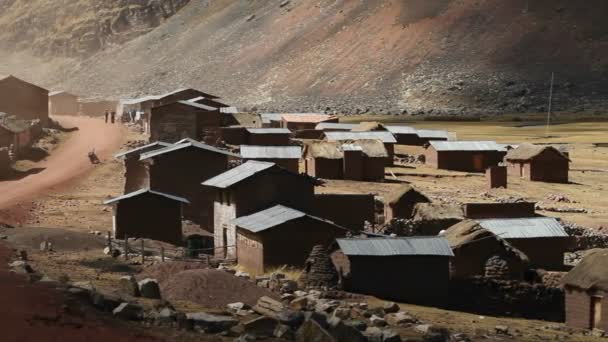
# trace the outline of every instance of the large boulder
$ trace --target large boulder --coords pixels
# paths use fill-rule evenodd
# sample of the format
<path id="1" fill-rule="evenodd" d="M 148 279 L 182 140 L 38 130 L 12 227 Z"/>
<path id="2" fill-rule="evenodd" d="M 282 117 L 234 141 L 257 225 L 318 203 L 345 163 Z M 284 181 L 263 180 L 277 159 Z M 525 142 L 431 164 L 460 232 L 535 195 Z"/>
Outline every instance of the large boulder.
<path id="1" fill-rule="evenodd" d="M 207 333 L 217 333 L 229 330 L 229 329 L 238 324 L 237 320 L 229 316 L 223 316 L 210 314 L 203 312 L 199 312 L 195 313 L 188 313 L 185 315 L 195 329 L 201 330 Z"/>
<path id="2" fill-rule="evenodd" d="M 269 297 L 265 296 L 261 297 L 253 308 L 254 311 L 260 314 L 277 320 L 282 323 L 294 328 L 296 328 L 304 321 L 304 316 L 302 312 L 290 310 L 282 303 Z"/>
<path id="3" fill-rule="evenodd" d="M 161 297 L 160 288 L 157 280 L 148 278 L 147 279 L 141 280 L 138 284 L 139 290 L 141 297 L 145 298 L 154 299 L 160 299 Z"/>
<path id="4" fill-rule="evenodd" d="M 113 311 L 113 315 L 120 318 L 128 320 L 139 320 L 143 319 L 144 311 L 142 306 L 134 304 L 128 303 L 123 303 L 116 307 Z"/>
<path id="5" fill-rule="evenodd" d="M 139 286 L 134 276 L 124 276 L 120 278 L 119 283 L 119 287 L 122 293 L 123 293 L 129 296 L 138 297 L 140 296 Z"/>

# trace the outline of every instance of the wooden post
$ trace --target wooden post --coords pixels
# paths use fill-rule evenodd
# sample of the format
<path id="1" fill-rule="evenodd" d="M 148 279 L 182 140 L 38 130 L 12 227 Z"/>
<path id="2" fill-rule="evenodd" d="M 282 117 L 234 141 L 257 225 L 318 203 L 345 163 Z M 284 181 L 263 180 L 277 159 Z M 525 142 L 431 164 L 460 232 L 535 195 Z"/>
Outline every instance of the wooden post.
<path id="1" fill-rule="evenodd" d="M 125 260 L 128 260 L 128 237 L 125 233 L 124 242 L 124 248 Z"/>
<path id="2" fill-rule="evenodd" d="M 108 248 L 109 248 L 110 255 L 113 255 L 113 249 L 112 242 L 111 233 L 109 230 L 107 233 Z"/>
<path id="3" fill-rule="evenodd" d="M 161 262 L 165 262 L 165 258 L 164 247 L 161 246 L 160 248 L 161 258 Z"/>
<path id="4" fill-rule="evenodd" d="M 144 239 L 141 239 L 141 260 L 142 266 L 145 262 L 145 256 L 144 243 Z"/>

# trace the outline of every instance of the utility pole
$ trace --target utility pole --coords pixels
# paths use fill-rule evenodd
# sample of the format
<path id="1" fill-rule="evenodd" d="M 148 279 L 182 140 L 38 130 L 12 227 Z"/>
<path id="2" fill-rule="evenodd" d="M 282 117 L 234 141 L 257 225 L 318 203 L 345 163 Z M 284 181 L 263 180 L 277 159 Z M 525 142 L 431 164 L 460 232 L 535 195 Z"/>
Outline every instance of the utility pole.
<path id="1" fill-rule="evenodd" d="M 547 118 L 546 131 L 544 136 L 549 137 L 549 129 L 551 121 L 552 103 L 554 84 L 554 72 L 552 72 L 551 77 L 550 89 L 549 100 Z"/>

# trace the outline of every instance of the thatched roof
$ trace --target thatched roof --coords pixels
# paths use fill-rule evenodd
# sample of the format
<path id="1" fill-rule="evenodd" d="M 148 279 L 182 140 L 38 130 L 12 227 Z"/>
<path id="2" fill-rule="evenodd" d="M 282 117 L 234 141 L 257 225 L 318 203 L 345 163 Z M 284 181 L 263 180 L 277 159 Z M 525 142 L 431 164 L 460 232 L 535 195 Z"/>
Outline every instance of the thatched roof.
<path id="1" fill-rule="evenodd" d="M 340 149 L 340 142 L 314 141 L 305 145 L 305 158 L 312 158 L 335 159 L 342 159 L 343 155 Z"/>
<path id="2" fill-rule="evenodd" d="M 588 252 L 581 262 L 575 267 L 563 278 L 562 283 L 566 286 L 575 287 L 584 290 L 595 290 L 593 289 L 608 291 L 608 249 L 595 249 Z"/>
<path id="3" fill-rule="evenodd" d="M 413 220 L 443 220 L 447 219 L 462 220 L 464 219 L 464 211 L 461 205 L 440 203 L 417 203 L 414 209 L 413 216 Z"/>
<path id="4" fill-rule="evenodd" d="M 522 252 L 510 244 L 505 240 L 485 229 L 474 220 L 465 220 L 445 230 L 441 236 L 447 239 L 452 249 L 456 249 L 464 245 L 477 241 L 488 239 L 494 240 L 502 245 L 507 251 L 516 255 L 518 259 L 528 262 L 528 257 Z"/>
<path id="5" fill-rule="evenodd" d="M 361 139 L 363 140 L 342 141 L 343 145 L 346 144 L 352 144 L 361 147 L 363 154 L 364 155 L 371 158 L 384 158 L 388 157 L 388 153 L 382 141 L 373 139 Z"/>
<path id="6" fill-rule="evenodd" d="M 426 198 L 427 202 L 431 201 L 423 194 L 418 191 L 413 187 L 409 185 L 405 185 L 385 196 L 384 195 L 384 199 L 385 203 L 390 204 L 395 204 L 400 201 L 403 197 L 407 195 L 419 197 Z"/>
<path id="7" fill-rule="evenodd" d="M 384 125 L 378 122 L 361 122 L 355 127 L 350 130 L 353 132 L 363 132 L 376 131 L 380 130 L 383 131 L 387 130 Z"/>
<path id="8" fill-rule="evenodd" d="M 550 150 L 562 157 L 569 160 L 569 158 L 556 148 L 552 146 L 548 146 L 529 144 L 520 144 L 517 148 L 509 150 L 505 158 L 506 160 L 517 161 L 528 161 L 536 157 L 545 151 Z"/>

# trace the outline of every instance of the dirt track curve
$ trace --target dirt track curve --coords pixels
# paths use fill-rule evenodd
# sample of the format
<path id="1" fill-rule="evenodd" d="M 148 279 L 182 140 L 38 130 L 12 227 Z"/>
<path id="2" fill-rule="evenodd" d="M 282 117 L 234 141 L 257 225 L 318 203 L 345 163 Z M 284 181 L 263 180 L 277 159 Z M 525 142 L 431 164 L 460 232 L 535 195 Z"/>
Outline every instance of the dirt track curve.
<path id="1" fill-rule="evenodd" d="M 30 200 L 47 193 L 55 188 L 71 183 L 87 172 L 94 168 L 86 154 L 94 148 L 102 162 L 112 157 L 112 153 L 120 148 L 126 137 L 126 128 L 118 124 L 105 124 L 101 119 L 87 117 L 65 116 L 53 117 L 65 128 L 78 127 L 77 131 L 73 132 L 67 140 L 47 158 L 37 163 L 34 167 L 43 169 L 41 172 L 29 175 L 19 180 L 4 181 L 0 182 L 0 209 L 5 209 L 22 202 Z"/>

